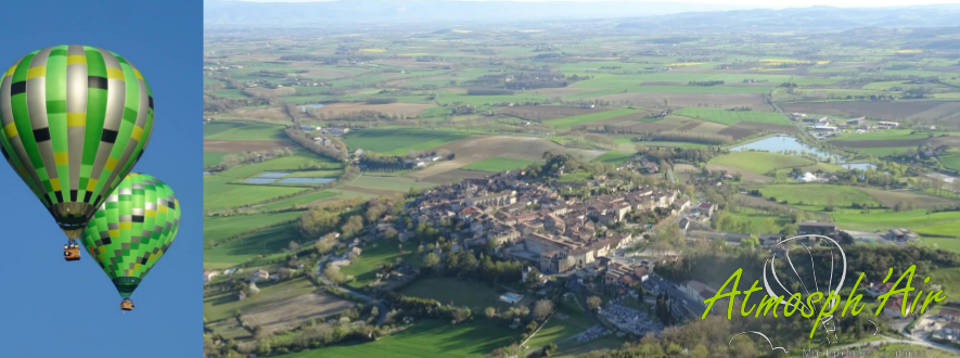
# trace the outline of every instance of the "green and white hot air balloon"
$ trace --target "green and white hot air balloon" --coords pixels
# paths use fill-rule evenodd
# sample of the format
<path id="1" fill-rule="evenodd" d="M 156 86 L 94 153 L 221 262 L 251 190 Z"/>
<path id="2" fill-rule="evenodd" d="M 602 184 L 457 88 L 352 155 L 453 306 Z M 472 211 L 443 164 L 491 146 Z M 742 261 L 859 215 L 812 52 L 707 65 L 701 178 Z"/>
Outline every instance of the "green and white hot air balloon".
<path id="1" fill-rule="evenodd" d="M 141 155 L 149 139 L 153 127 L 154 105 L 148 85 L 138 70 L 124 58 L 104 49 L 78 45 L 63 45 L 45 48 L 26 55 L 4 72 L 0 84 L 0 147 L 4 157 L 43 204 L 66 234 L 68 241 L 64 254 L 67 260 L 79 260 L 79 249 L 76 242 L 90 218 L 130 171 Z"/>
<path id="2" fill-rule="evenodd" d="M 114 284 L 122 298 L 121 309 L 133 310 L 133 303 L 129 298 L 145 276 L 167 250 L 176 236 L 180 221 L 180 205 L 171 188 L 163 182 L 147 174 L 130 173 L 100 207 L 88 223 L 81 240 L 87 251 L 101 267 Z"/>

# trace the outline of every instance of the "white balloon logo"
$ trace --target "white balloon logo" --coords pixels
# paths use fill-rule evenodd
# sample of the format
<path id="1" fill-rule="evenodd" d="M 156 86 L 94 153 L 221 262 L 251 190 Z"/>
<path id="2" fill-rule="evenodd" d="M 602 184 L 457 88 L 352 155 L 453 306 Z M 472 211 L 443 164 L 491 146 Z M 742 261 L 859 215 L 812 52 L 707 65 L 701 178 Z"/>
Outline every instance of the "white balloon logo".
<path id="1" fill-rule="evenodd" d="M 771 258 L 764 263 L 763 284 L 770 298 L 787 297 L 800 293 L 802 297 L 809 297 L 812 292 L 821 292 L 826 298 L 831 293 L 839 295 L 846 275 L 847 265 L 845 253 L 837 241 L 824 235 L 809 234 L 795 236 L 781 240 L 777 245 Z M 821 318 L 819 323 L 827 335 L 827 340 L 835 342 L 837 329 L 832 314 Z M 819 307 L 811 307 L 801 299 L 792 304 L 793 300 L 781 300 L 780 303 L 789 308 L 803 312 L 816 312 Z M 818 263 L 820 268 L 829 267 L 829 276 L 826 280 L 818 279 Z M 782 268 L 790 268 L 786 273 L 778 272 L 776 264 L 778 260 L 782 262 Z M 839 305 L 839 301 L 823 300 L 823 304 L 830 304 L 831 312 L 834 305 Z M 839 270 L 839 278 L 834 282 L 836 270 Z M 795 292 L 789 287 L 798 288 L 801 292 Z M 802 270 L 805 265 L 809 265 L 806 270 Z"/>

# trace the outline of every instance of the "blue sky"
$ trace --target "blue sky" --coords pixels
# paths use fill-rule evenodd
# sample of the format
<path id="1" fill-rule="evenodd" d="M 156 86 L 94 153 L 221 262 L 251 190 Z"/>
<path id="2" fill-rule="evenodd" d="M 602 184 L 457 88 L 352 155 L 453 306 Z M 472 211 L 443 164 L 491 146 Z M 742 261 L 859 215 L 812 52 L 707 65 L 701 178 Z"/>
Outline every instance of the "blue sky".
<path id="1" fill-rule="evenodd" d="M 137 308 L 131 312 L 120 312 L 120 297 L 98 265 L 87 254 L 78 262 L 65 262 L 62 257 L 63 234 L 43 207 L 5 162 L 0 165 L 0 188 L 4 188 L 0 212 L 3 244 L 0 264 L 0 357 L 200 357 L 202 350 L 202 30 L 202 2 L 198 0 L 132 1 L 6 1 L 0 15 L 0 29 L 4 35 L 0 51 L 0 67 L 6 68 L 23 55 L 36 49 L 59 44 L 82 44 L 103 47 L 124 56 L 141 71 L 151 86 L 156 103 L 155 130 L 146 151 L 134 170 L 154 175 L 168 183 L 175 191 L 182 205 L 182 220 L 179 234 L 168 252 L 148 275 L 133 296 Z"/>

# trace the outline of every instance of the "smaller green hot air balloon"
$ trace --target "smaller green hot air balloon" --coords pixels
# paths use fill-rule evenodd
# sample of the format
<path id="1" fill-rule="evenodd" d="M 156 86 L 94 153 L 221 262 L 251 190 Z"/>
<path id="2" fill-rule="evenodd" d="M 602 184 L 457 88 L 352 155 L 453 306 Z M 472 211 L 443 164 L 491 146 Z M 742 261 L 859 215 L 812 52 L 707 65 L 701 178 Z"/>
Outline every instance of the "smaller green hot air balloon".
<path id="1" fill-rule="evenodd" d="M 130 297 L 143 278 L 169 247 L 177 233 L 181 213 L 179 203 L 170 187 L 163 182 L 149 175 L 130 172 L 100 207 L 88 223 L 81 238 L 81 242 L 89 253 L 102 268 L 114 284 L 122 297 L 121 309 L 129 311 L 133 309 L 133 303 Z"/>

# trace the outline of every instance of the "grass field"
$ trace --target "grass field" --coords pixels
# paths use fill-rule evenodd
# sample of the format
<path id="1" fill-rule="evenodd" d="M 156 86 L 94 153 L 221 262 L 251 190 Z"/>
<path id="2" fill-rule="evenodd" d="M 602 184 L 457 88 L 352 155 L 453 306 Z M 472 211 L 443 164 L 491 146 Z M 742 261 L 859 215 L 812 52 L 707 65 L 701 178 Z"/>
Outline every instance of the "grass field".
<path id="1" fill-rule="evenodd" d="M 231 317 L 237 314 L 273 301 L 277 301 L 301 295 L 312 292 L 316 289 L 314 285 L 304 278 L 300 278 L 268 286 L 263 285 L 259 294 L 248 298 L 242 301 L 236 301 L 236 294 L 227 294 L 217 295 L 210 297 L 205 297 L 204 302 L 204 315 L 208 321 L 215 321 Z"/>
<path id="2" fill-rule="evenodd" d="M 291 241 L 302 241 L 294 224 L 288 224 L 271 228 L 209 248 L 204 249 L 204 267 L 214 269 L 225 268 L 249 261 L 260 256 L 266 257 L 282 253 Z"/>
<path id="3" fill-rule="evenodd" d="M 921 237 L 919 241 L 918 245 L 935 249 L 940 249 L 960 254 L 960 239 L 956 238 L 925 237 Z M 952 298 L 960 300 L 960 295 L 956 295 Z M 955 282 L 960 282 L 960 281 L 952 281 Z"/>
<path id="4" fill-rule="evenodd" d="M 404 246 L 405 253 L 401 255 L 399 242 L 395 240 L 383 240 L 365 247 L 364 246 L 362 254 L 353 260 L 350 265 L 342 267 L 343 274 L 354 276 L 354 280 L 347 283 L 350 286 L 358 288 L 363 287 L 367 285 L 376 279 L 375 274 L 379 267 L 387 263 L 392 263 L 399 259 L 412 263 L 415 263 L 420 259 L 416 253 L 415 247 Z"/>
<path id="5" fill-rule="evenodd" d="M 207 176 L 204 180 L 204 210 L 219 210 L 258 202 L 286 195 L 295 193 L 306 190 L 304 188 L 296 187 L 288 187 L 238 184 L 230 184 L 220 178 L 214 178 Z"/>
<path id="6" fill-rule="evenodd" d="M 779 169 L 809 166 L 815 164 L 813 160 L 805 158 L 778 153 L 762 152 L 745 151 L 741 152 L 734 152 L 718 156 L 710 160 L 709 164 L 721 165 L 741 169 L 759 174 L 764 174 Z"/>
<path id="7" fill-rule="evenodd" d="M 635 154 L 631 153 L 627 153 L 615 151 L 609 151 L 593 159 L 592 161 L 599 162 L 609 163 L 614 164 L 621 164 L 633 158 Z"/>
<path id="8" fill-rule="evenodd" d="M 282 213 L 277 213 L 250 215 L 241 215 L 217 217 L 206 217 L 204 220 L 204 244 L 212 244 L 224 239 L 245 233 L 253 229 L 265 227 L 295 220 L 301 216 L 303 212 L 284 212 Z"/>
<path id="9" fill-rule="evenodd" d="M 561 300 L 561 304 L 556 308 L 556 312 L 541 330 L 527 342 L 527 346 L 532 350 L 538 349 L 550 343 L 557 343 L 560 354 L 569 353 L 572 348 L 582 344 L 572 339 L 564 340 L 569 337 L 584 331 L 597 323 L 590 313 L 584 307 L 573 300 L 572 295 Z"/>
<path id="10" fill-rule="evenodd" d="M 629 108 L 623 108 L 609 111 L 572 116 L 544 121 L 545 124 L 558 130 L 567 130 L 579 125 L 590 123 L 622 116 L 640 112 L 640 110 Z"/>
<path id="11" fill-rule="evenodd" d="M 367 151 L 385 155 L 405 155 L 411 152 L 423 151 L 460 139 L 468 137 L 469 133 L 445 130 L 439 130 L 405 127 L 395 128 L 374 128 L 355 130 L 345 135 L 343 139 L 351 151 L 360 148 Z"/>
<path id="12" fill-rule="evenodd" d="M 953 267 L 949 268 L 943 268 L 935 270 L 930 274 L 932 283 L 940 284 L 949 301 L 960 301 L 960 288 L 957 284 L 960 280 L 960 267 Z"/>
<path id="13" fill-rule="evenodd" d="M 312 203 L 316 201 L 333 198 L 339 195 L 339 193 L 331 190 L 320 190 L 322 191 L 311 192 L 285 199 L 272 202 L 258 206 L 258 209 L 263 210 L 274 210 L 285 209 L 300 205 L 304 205 Z"/>
<path id="14" fill-rule="evenodd" d="M 222 121 L 214 121 L 204 124 L 204 139 L 209 140 L 271 140 L 284 138 L 283 130 L 283 126 L 262 123 L 252 122 Z"/>
<path id="15" fill-rule="evenodd" d="M 843 133 L 830 139 L 833 140 L 889 140 L 912 139 L 928 138 L 928 133 L 920 132 L 912 133 L 914 130 L 906 129 L 890 129 L 888 130 L 880 130 L 868 132 L 860 134 L 854 133 Z"/>
<path id="16" fill-rule="evenodd" d="M 205 168 L 213 166 L 220 164 L 224 156 L 225 156 L 231 153 L 219 152 L 205 151 L 203 155 L 203 160 L 204 164 L 203 164 Z"/>
<path id="17" fill-rule="evenodd" d="M 451 303 L 458 306 L 467 306 L 476 314 L 482 314 L 484 308 L 489 306 L 502 307 L 507 305 L 498 300 L 499 295 L 495 289 L 484 283 L 471 280 L 458 279 L 445 277 L 429 277 L 420 279 L 404 288 L 401 293 L 405 295 L 426 298 L 432 298 L 444 303 Z"/>
<path id="18" fill-rule="evenodd" d="M 921 209 L 897 212 L 892 210 L 871 210 L 867 212 L 854 209 L 838 209 L 830 214 L 841 228 L 868 231 L 886 230 L 892 228 L 907 228 L 922 233 L 942 234 L 956 236 L 960 236 L 960 211 L 947 211 L 930 213 L 926 210 Z"/>
<path id="19" fill-rule="evenodd" d="M 675 114 L 682 115 L 707 121 L 728 125 L 733 125 L 740 122 L 752 122 L 782 124 L 790 124 L 788 119 L 776 112 L 750 111 L 733 111 L 717 108 L 693 107 L 688 107 L 672 112 Z"/>
<path id="20" fill-rule="evenodd" d="M 947 155 L 941 156 L 939 159 L 943 166 L 951 170 L 960 171 L 960 153 L 953 153 Z"/>
<path id="21" fill-rule="evenodd" d="M 482 357 L 494 349 L 508 345 L 518 333 L 489 320 L 481 319 L 454 325 L 444 322 L 433 320 L 419 321 L 409 328 L 373 342 L 339 345 L 279 356 L 283 358 L 321 358 L 388 357 L 432 358 L 437 357 Z"/>
<path id="22" fill-rule="evenodd" d="M 394 176 L 361 175 L 349 183 L 344 183 L 349 186 L 377 191 L 400 192 L 406 192 L 413 188 L 421 189 L 435 185 L 430 183 L 417 181 L 408 177 Z"/>
<path id="23" fill-rule="evenodd" d="M 501 157 L 492 157 L 474 162 L 462 167 L 462 169 L 495 172 L 501 172 L 521 168 L 525 168 L 534 161 Z"/>
<path id="24" fill-rule="evenodd" d="M 875 206 L 879 204 L 876 199 L 858 188 L 846 186 L 823 184 L 781 184 L 764 186 L 759 189 L 762 195 L 766 198 L 774 198 L 778 201 L 786 200 L 789 204 L 821 206 L 820 207 L 829 205 L 841 207 L 848 207 L 855 203 L 862 205 Z"/>

